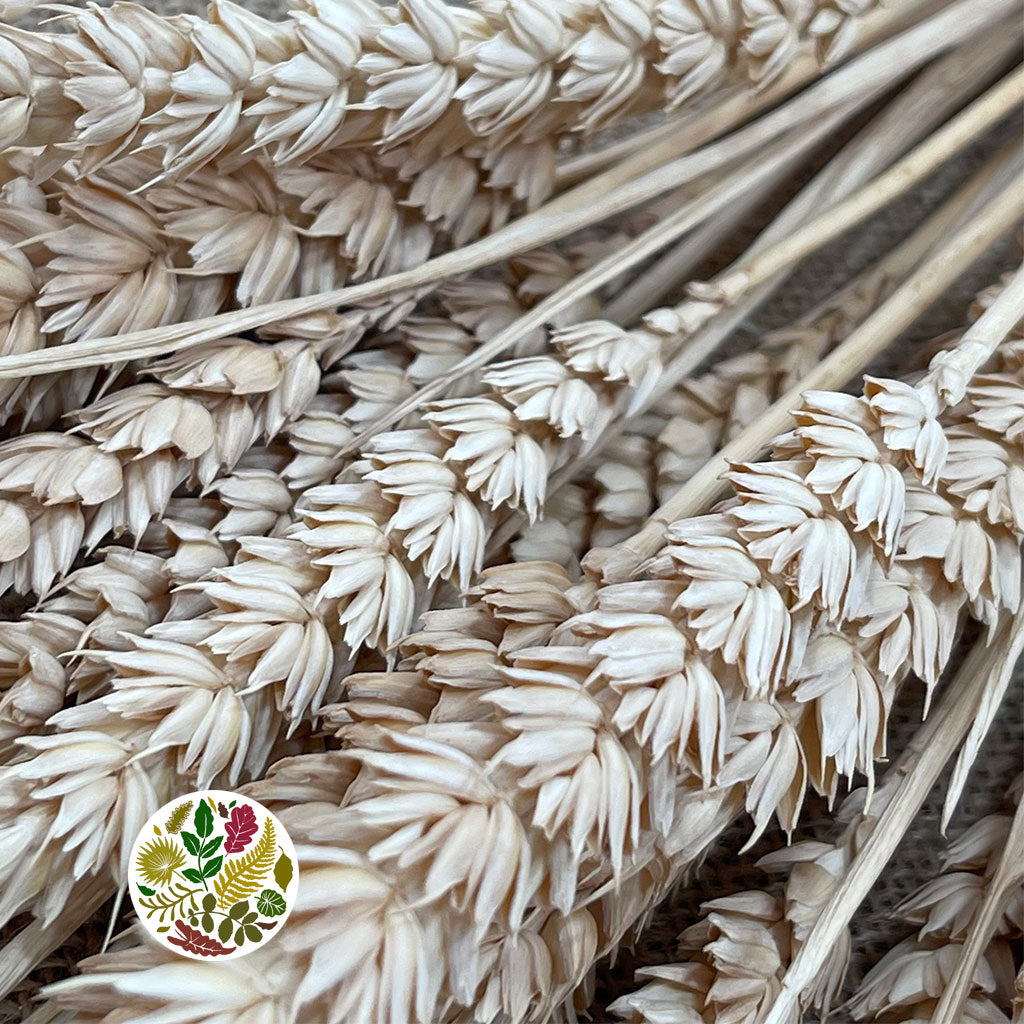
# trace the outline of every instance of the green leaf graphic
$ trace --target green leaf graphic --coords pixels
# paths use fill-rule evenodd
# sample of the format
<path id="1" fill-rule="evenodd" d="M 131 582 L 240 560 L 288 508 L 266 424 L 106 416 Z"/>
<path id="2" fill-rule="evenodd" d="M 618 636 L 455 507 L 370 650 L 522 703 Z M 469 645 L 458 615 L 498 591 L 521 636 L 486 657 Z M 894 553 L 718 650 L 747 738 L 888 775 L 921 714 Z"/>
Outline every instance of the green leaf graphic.
<path id="1" fill-rule="evenodd" d="M 197 807 L 194 816 L 194 825 L 197 835 L 201 838 L 207 838 L 212 832 L 214 819 L 212 810 L 206 801 L 201 801 Z"/>
<path id="2" fill-rule="evenodd" d="M 212 856 L 219 848 L 223 841 L 224 836 L 217 836 L 203 845 L 199 853 L 200 857 L 204 858 Z"/>
<path id="3" fill-rule="evenodd" d="M 148 896 L 152 896 L 156 894 L 156 890 L 147 887 L 141 884 L 137 884 L 138 890 L 144 895 Z"/>
<path id="4" fill-rule="evenodd" d="M 229 917 L 225 917 L 221 922 L 218 929 L 218 936 L 221 942 L 226 943 L 230 937 L 234 926 L 233 920 Z"/>
<path id="5" fill-rule="evenodd" d="M 190 881 L 196 883 L 203 883 L 203 878 L 199 871 L 193 868 L 187 868 L 182 871 L 183 876 Z"/>
<path id="6" fill-rule="evenodd" d="M 198 837 L 192 833 L 183 831 L 181 834 L 181 838 L 187 850 L 194 856 L 198 855 L 202 845 Z"/>
<path id="7" fill-rule="evenodd" d="M 220 870 L 223 860 L 223 856 L 217 856 L 210 860 L 203 867 L 202 872 L 203 878 L 210 878 L 216 875 Z"/>
<path id="8" fill-rule="evenodd" d="M 212 932 L 214 925 L 213 917 L 208 912 L 201 917 L 201 926 L 204 931 L 208 933 Z"/>
<path id="9" fill-rule="evenodd" d="M 251 925 L 247 925 L 243 929 L 246 937 L 251 941 L 256 942 L 260 941 L 262 938 L 262 932 L 257 928 Z"/>
<path id="10" fill-rule="evenodd" d="M 275 917 L 284 914 L 287 908 L 286 901 L 280 894 L 273 890 L 265 888 L 258 898 L 257 903 L 257 908 L 259 913 L 267 917 Z"/>
<path id="11" fill-rule="evenodd" d="M 274 867 L 274 879 L 278 886 L 282 891 L 286 891 L 293 876 L 293 868 L 292 863 L 286 854 L 282 852 Z"/>
<path id="12" fill-rule="evenodd" d="M 216 897 L 211 893 L 207 893 L 204 897 L 202 902 L 203 910 L 210 913 L 216 906 Z"/>
<path id="13" fill-rule="evenodd" d="M 248 900 L 243 900 L 236 903 L 228 910 L 229 917 L 236 920 L 242 919 L 249 911 L 249 905 Z"/>
<path id="14" fill-rule="evenodd" d="M 234 937 L 234 941 L 236 946 L 240 946 L 244 944 L 245 934 L 243 927 L 239 927 L 236 931 Z"/>

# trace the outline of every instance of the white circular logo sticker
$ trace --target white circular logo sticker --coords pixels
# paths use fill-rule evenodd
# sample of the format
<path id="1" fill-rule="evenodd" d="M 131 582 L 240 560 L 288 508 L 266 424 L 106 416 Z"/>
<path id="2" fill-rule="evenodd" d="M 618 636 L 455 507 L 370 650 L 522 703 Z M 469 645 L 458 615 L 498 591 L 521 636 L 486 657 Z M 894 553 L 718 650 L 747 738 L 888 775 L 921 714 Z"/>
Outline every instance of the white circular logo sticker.
<path id="1" fill-rule="evenodd" d="M 177 954 L 195 959 L 225 959 L 247 955 L 270 940 L 280 930 L 292 908 L 298 884 L 297 861 L 293 845 L 278 819 L 257 801 L 232 792 L 214 790 L 190 793 L 166 804 L 147 821 L 131 849 L 129 888 L 134 906 L 149 933 Z"/>

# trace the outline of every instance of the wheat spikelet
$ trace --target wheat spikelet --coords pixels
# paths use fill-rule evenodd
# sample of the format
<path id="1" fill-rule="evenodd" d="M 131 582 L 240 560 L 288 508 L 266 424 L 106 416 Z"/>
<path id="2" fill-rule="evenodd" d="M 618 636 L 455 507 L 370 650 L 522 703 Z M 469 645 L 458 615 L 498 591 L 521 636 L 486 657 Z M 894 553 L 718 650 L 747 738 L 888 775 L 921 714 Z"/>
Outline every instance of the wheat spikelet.
<path id="1" fill-rule="evenodd" d="M 652 981 L 618 1000 L 610 1009 L 623 1019 L 638 1024 L 653 1024 L 667 1013 L 674 1019 L 703 1021 L 707 1012 L 717 1019 L 757 1020 L 778 996 L 782 974 L 820 914 L 823 903 L 840 883 L 865 836 L 869 834 L 894 787 L 889 781 L 875 793 L 868 812 L 864 808 L 864 790 L 847 799 L 852 821 L 837 844 L 805 841 L 762 858 L 760 865 L 789 871 L 782 899 L 760 890 L 739 893 L 703 905 L 706 918 L 680 935 L 679 951 L 690 955 L 686 961 L 642 970 L 639 975 Z M 857 1020 L 897 1019 L 930 1021 L 996 865 L 1000 847 L 1010 831 L 1011 815 L 997 814 L 980 819 L 950 846 L 941 874 L 904 900 L 894 913 L 921 928 L 917 935 L 899 944 L 873 968 L 843 1010 Z M 988 949 L 974 976 L 974 990 L 963 1011 L 963 1020 L 1007 1020 L 998 1007 L 1007 1004 L 1014 981 L 1008 945 L 1022 931 L 1020 888 L 1003 902 Z M 849 954 L 849 934 L 829 956 L 829 967 L 810 995 L 813 1006 L 826 1012 L 840 990 Z M 766 979 L 754 990 L 751 978 Z"/>

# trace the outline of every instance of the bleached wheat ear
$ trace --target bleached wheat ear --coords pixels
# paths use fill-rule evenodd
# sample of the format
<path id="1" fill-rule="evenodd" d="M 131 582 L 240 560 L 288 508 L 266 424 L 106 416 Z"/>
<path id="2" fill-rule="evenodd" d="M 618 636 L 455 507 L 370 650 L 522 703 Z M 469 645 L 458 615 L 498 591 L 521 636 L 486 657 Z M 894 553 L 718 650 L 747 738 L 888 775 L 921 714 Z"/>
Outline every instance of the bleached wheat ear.
<path id="1" fill-rule="evenodd" d="M 219 317 L 199 319 L 189 324 L 130 333 L 114 338 L 73 343 L 59 358 L 43 352 L 0 358 L 0 375 L 33 373 L 106 362 L 128 353 L 150 356 L 251 329 L 282 318 L 302 315 L 344 304 L 359 303 L 398 291 L 435 284 L 439 279 L 475 269 L 513 252 L 540 245 L 660 193 L 678 183 L 678 169 L 670 162 L 633 182 L 634 166 L 628 159 L 612 172 L 599 176 L 581 189 L 523 217 L 514 224 L 484 240 L 426 262 L 415 268 L 371 283 L 324 291 L 316 296 L 291 299 Z M 921 62 L 953 45 L 951 31 L 955 26 L 957 40 L 986 28 L 1009 14 L 1009 0 L 962 0 L 835 72 L 824 81 L 826 88 L 809 90 L 804 101 L 795 108 L 802 119 L 849 99 L 847 88 L 855 84 L 858 90 L 895 77 L 893 55 L 903 54 L 900 72 L 906 68 L 907 53 Z M 1013 106 L 1012 82 L 977 115 L 981 120 L 998 118 L 1001 103 Z M 774 133 L 791 124 L 792 110 L 769 120 Z"/>
<path id="2" fill-rule="evenodd" d="M 1012 947 L 1024 931 L 1024 896 L 1020 876 L 1020 809 L 1014 814 L 996 814 L 980 819 L 948 846 L 942 873 L 904 900 L 894 913 L 908 923 L 921 926 L 918 933 L 893 948 L 872 968 L 845 1007 L 857 1020 L 875 1020 L 882 1014 L 923 1022 L 1009 1020 L 1004 1011 L 1013 999 L 1014 979 Z"/>
<path id="3" fill-rule="evenodd" d="M 610 1009 L 634 1024 L 655 1024 L 663 1014 L 714 1013 L 716 1019 L 787 1022 L 799 1020 L 807 1004 L 826 1014 L 843 986 L 851 944 L 847 923 L 910 824 L 950 756 L 967 733 L 972 707 L 992 680 L 1010 677 L 1024 637 L 1020 613 L 988 641 L 979 641 L 943 694 L 940 704 L 901 753 L 874 794 L 860 789 L 848 798 L 840 814 L 852 820 L 837 843 L 803 842 L 762 857 L 759 866 L 789 871 L 782 899 L 763 891 L 743 892 L 705 905 L 706 919 L 680 936 L 680 952 L 692 954 L 687 962 L 644 970 L 639 974 L 656 980 L 617 1001 Z M 945 866 L 979 870 L 979 877 L 959 872 L 940 877 L 906 900 L 896 912 L 923 927 L 916 940 L 904 942 L 878 964 L 843 1010 L 867 1021 L 901 1006 L 904 1019 L 960 1020 L 950 981 L 961 972 L 993 996 L 992 969 L 1002 970 L 998 999 L 1007 1003 L 1006 957 L 996 951 L 976 969 L 962 949 L 974 922 L 985 918 L 983 946 L 994 930 L 998 943 L 1016 937 L 1024 925 L 1024 891 L 1014 875 L 1000 885 L 989 879 L 999 862 L 1015 863 L 1016 849 L 1009 815 L 996 815 L 978 822 L 956 845 Z M 984 994 L 975 992 L 964 1019 L 1005 1020 Z M 751 986 L 752 969 L 763 983 Z M 1006 839 L 1008 856 L 1000 856 Z"/>

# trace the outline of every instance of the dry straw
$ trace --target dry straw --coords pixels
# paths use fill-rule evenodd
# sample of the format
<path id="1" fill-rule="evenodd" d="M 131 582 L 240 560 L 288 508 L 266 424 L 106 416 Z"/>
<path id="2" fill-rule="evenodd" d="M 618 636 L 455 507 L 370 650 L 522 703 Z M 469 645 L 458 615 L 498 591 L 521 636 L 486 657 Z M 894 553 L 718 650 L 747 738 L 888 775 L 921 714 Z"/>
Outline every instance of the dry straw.
<path id="1" fill-rule="evenodd" d="M 587 1006 L 595 961 L 615 948 L 739 815 L 793 832 L 808 788 L 835 800 L 843 780 L 867 782 L 859 816 L 834 847 L 772 855 L 792 868 L 783 902 L 763 892 L 717 902 L 683 942 L 691 958 L 618 1006 L 637 1020 L 787 1022 L 838 997 L 855 909 L 957 748 L 947 819 L 1000 707 L 1021 633 L 1024 275 L 1007 276 L 936 344 L 929 369 L 893 379 L 860 375 L 1020 221 L 1021 158 L 1013 145 L 994 154 L 906 238 L 789 325 L 723 357 L 718 351 L 808 256 L 855 230 L 1003 122 L 1024 98 L 1014 6 L 1007 1 L 684 0 L 446 5 L 438 0 L 298 0 L 280 22 L 216 0 L 205 14 L 164 17 L 130 3 L 68 10 L 32 30 L 14 26 L 34 5 L 1 4 L 0 98 L 0 589 L 24 604 L 0 628 L 0 989 L 9 992 L 126 883 L 126 858 L 139 827 L 164 800 L 195 787 L 247 785 L 286 822 L 303 860 L 299 905 L 272 949 L 223 964 L 186 964 L 122 936 L 25 1019 L 423 1022 L 574 1020 Z M 885 960 L 849 1006 L 863 1014 L 938 971 L 944 990 L 914 989 L 906 1011 L 940 1020 L 979 1011 L 978 972 L 1002 956 L 988 1001 L 1004 996 L 1005 901 L 1018 888 L 1020 814 L 987 826 L 951 862 L 975 875 L 932 883 L 906 910 L 929 930 Z M 896 766 L 874 785 L 893 702 L 910 671 L 935 690 L 968 615 L 989 629 Z M 769 222 L 723 270 L 707 274 L 749 219 Z M 760 212 L 795 175 L 808 182 L 770 219 Z M 637 128 L 636 117 L 659 109 L 669 120 Z"/>

